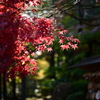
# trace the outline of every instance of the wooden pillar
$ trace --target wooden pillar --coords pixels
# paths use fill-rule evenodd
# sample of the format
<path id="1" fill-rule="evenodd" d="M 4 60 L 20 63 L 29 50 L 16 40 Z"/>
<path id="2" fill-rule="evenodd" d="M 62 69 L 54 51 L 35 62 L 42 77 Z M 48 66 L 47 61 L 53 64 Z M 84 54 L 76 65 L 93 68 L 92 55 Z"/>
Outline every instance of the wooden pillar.
<path id="1" fill-rule="evenodd" d="M 2 83 L 1 78 L 2 76 L 0 74 L 0 100 L 1 100 L 2 96 L 1 93 L 2 95 L 2 85 L 1 87 Z"/>
<path id="2" fill-rule="evenodd" d="M 13 91 L 13 98 L 12 96 L 13 100 L 16 98 L 16 84 L 15 79 L 13 79 L 12 84 L 13 88 L 12 93 Z"/>
<path id="3" fill-rule="evenodd" d="M 22 96 L 21 100 L 26 100 L 26 77 L 23 77 L 22 80 Z"/>
<path id="4" fill-rule="evenodd" d="M 7 96 L 7 89 L 5 77 L 5 72 L 3 75 L 3 99 L 6 100 L 7 99 L 6 94 Z"/>

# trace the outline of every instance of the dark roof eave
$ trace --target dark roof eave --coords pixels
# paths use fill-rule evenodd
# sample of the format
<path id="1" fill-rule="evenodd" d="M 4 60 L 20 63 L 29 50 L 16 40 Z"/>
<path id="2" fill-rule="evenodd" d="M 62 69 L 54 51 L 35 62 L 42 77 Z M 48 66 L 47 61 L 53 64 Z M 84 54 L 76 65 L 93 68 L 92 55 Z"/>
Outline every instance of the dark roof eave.
<path id="1" fill-rule="evenodd" d="M 100 55 L 99 56 L 94 56 L 94 57 L 92 57 L 82 60 L 80 63 L 70 66 L 67 69 L 73 69 L 73 68 L 84 68 L 84 69 L 89 69 L 90 68 L 90 69 L 93 68 L 93 65 L 95 68 L 97 67 L 98 68 L 100 69 L 99 67 L 100 67 Z M 91 68 L 90 67 L 91 67 Z"/>

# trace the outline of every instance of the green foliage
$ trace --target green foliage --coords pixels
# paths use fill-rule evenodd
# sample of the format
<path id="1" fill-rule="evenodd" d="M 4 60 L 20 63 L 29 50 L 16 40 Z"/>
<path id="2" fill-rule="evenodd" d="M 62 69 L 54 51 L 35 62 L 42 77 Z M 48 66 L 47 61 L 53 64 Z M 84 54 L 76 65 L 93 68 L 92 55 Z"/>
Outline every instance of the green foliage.
<path id="1" fill-rule="evenodd" d="M 85 79 L 83 79 L 83 75 L 86 71 L 87 70 L 83 70 L 79 68 L 75 68 L 77 69 L 71 69 L 67 72 L 69 72 L 69 77 L 68 75 L 69 81 L 73 82 L 76 81 L 80 82 L 78 81 L 83 80 Z"/>
<path id="2" fill-rule="evenodd" d="M 87 86 L 88 82 L 84 80 L 78 80 L 80 81 L 76 81 L 72 82 L 72 93 L 68 96 L 66 100 L 86 100 Z"/>
<path id="3" fill-rule="evenodd" d="M 66 100 L 85 100 L 84 95 L 84 93 L 82 92 L 78 92 L 74 93 L 68 96 Z"/>
<path id="4" fill-rule="evenodd" d="M 82 91 L 86 92 L 87 90 L 87 86 L 88 82 L 84 80 L 78 80 L 80 81 L 76 81 L 72 82 L 72 85 L 73 93 L 77 91 L 77 92 Z"/>
<path id="5" fill-rule="evenodd" d="M 66 28 L 71 27 L 78 24 L 78 23 L 75 19 L 68 17 L 70 16 L 65 17 L 67 16 L 64 16 L 61 21 L 61 22 L 65 27 Z M 73 23 L 73 24 L 72 25 L 72 23 Z"/>
<path id="6" fill-rule="evenodd" d="M 51 79 L 45 79 L 44 81 L 43 79 L 39 85 L 40 85 L 40 91 L 42 95 L 42 96 L 46 96 L 50 94 L 52 89 L 54 88 L 53 84 L 51 83 L 55 80 Z"/>

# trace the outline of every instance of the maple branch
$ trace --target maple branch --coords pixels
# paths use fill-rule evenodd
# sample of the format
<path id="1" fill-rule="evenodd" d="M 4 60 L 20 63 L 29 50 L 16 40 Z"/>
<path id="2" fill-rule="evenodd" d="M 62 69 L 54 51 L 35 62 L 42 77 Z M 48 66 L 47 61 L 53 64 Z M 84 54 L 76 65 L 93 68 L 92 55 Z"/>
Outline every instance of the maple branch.
<path id="1" fill-rule="evenodd" d="M 49 7 L 40 9 L 36 9 L 39 11 L 48 10 L 54 11 L 49 13 L 47 13 L 49 14 L 44 17 L 49 18 L 55 15 L 56 13 L 57 15 L 60 11 L 60 13 L 64 13 L 77 20 L 84 23 L 85 24 L 91 26 L 99 26 L 100 24 L 91 24 L 90 22 L 96 20 L 100 19 L 100 18 L 96 18 L 90 19 L 79 18 L 77 17 L 73 14 L 68 13 L 67 11 L 71 9 L 80 3 L 82 0 L 77 0 L 75 1 L 77 2 L 73 1 L 68 4 L 66 4 L 60 7 L 60 6 L 63 2 L 64 4 L 66 0 L 60 0 L 59 2 L 54 5 L 50 8 Z M 32 9 L 21 10 L 21 9 L 11 5 L 7 5 L 3 3 L 0 2 L 0 4 L 6 6 L 6 7 L 9 6 L 13 8 L 18 10 L 19 11 L 31 11 Z M 100 7 L 100 6 L 96 6 L 89 4 L 91 5 L 83 5 L 82 3 L 82 6 L 89 6 L 92 8 L 82 8 L 85 9 L 89 9 L 96 8 Z M 88 21 L 88 22 L 84 22 L 84 21 Z M 66 9 L 64 8 L 67 7 Z M 75 10 L 77 9 L 72 9 Z"/>
<path id="2" fill-rule="evenodd" d="M 60 7 L 56 5 L 57 8 L 55 9 L 59 11 L 55 11 L 54 13 L 48 14 L 50 15 L 46 17 L 49 18 L 53 16 L 55 15 L 53 14 L 58 14 L 60 11 L 60 13 L 64 13 L 77 20 L 84 23 L 84 24 L 91 26 L 99 26 L 100 24 L 95 23 L 95 24 L 90 23 L 94 21 L 95 21 L 100 19 L 100 18 L 95 18 L 89 19 L 83 18 L 79 18 L 73 14 L 68 13 L 67 11 L 71 9 L 80 3 L 82 0 L 79 0 L 75 3 L 70 5 L 70 6 L 67 4 L 63 5 L 65 6 Z M 85 9 L 92 9 L 93 6 L 94 7 L 96 8 L 100 6 L 94 6 L 92 5 L 90 6 L 91 8 L 82 8 Z M 61 4 L 62 1 L 66 1 L 65 0 L 61 0 L 58 4 Z M 63 9 L 66 7 L 67 7 L 69 8 Z M 86 22 L 87 20 L 89 22 Z M 73 10 L 75 10 L 74 8 Z M 77 10 L 79 10 L 78 8 Z M 82 4 L 82 6 L 83 6 L 83 5 Z M 69 6 L 70 7 L 68 7 L 68 6 Z M 85 22 L 84 22 L 84 21 L 85 21 Z"/>
<path id="3" fill-rule="evenodd" d="M 100 18 L 95 18 L 89 19 L 83 18 L 79 18 L 73 14 L 68 13 L 67 10 L 64 10 L 60 9 L 60 11 L 59 9 L 60 13 L 63 13 L 79 21 L 84 23 L 85 24 L 89 26 L 100 26 L 100 24 L 92 24 L 90 23 L 96 20 L 99 20 Z M 50 14 L 47 16 L 45 17 L 48 18 L 49 18 L 55 15 L 56 14 L 58 14 L 58 11 L 54 11 L 56 12 Z M 89 22 L 84 22 L 84 21 L 88 21 Z"/>
<path id="4" fill-rule="evenodd" d="M 80 3 L 82 0 L 76 0 L 76 2 L 75 1 L 73 1 L 67 4 L 64 4 L 62 7 L 59 7 L 61 5 L 61 2 L 56 4 L 56 3 L 54 7 L 57 7 L 60 10 L 60 9 L 64 9 L 65 7 L 69 7 L 66 10 L 69 10 Z M 65 0 L 61 0 L 61 1 L 65 1 Z M 60 5 L 59 4 L 60 4 Z M 58 6 L 59 5 L 59 6 Z"/>

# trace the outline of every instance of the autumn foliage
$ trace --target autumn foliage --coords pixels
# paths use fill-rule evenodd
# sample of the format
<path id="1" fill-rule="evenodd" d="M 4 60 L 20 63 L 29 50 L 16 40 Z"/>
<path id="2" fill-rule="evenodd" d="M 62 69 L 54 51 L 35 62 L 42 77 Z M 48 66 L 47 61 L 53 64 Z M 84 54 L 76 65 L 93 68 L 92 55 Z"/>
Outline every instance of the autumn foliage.
<path id="1" fill-rule="evenodd" d="M 55 38 L 58 38 L 62 49 L 66 49 L 68 50 L 70 48 L 76 49 L 77 47 L 77 43 L 80 41 L 72 36 L 70 37 L 66 37 L 65 35 L 67 32 L 67 30 L 60 28 L 55 27 L 54 19 L 40 18 L 32 17 L 34 18 L 26 18 L 22 16 L 22 11 L 27 9 L 26 4 L 29 5 L 31 1 L 33 4 L 33 6 L 36 6 L 42 3 L 42 1 L 40 0 L 0 0 L 0 74 L 4 73 L 5 71 L 6 75 L 6 78 L 13 78 L 16 76 L 22 77 L 23 76 L 30 74 L 30 73 L 35 74 L 35 72 L 37 68 L 36 60 L 31 57 L 32 55 L 34 58 L 34 52 L 30 51 L 32 50 L 27 50 L 27 46 L 29 43 L 34 47 L 35 51 L 37 50 L 42 52 L 46 50 L 48 51 L 52 51 L 51 45 L 53 45 L 53 40 L 54 42 Z"/>

